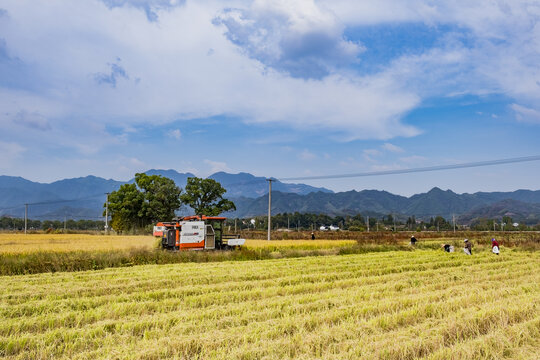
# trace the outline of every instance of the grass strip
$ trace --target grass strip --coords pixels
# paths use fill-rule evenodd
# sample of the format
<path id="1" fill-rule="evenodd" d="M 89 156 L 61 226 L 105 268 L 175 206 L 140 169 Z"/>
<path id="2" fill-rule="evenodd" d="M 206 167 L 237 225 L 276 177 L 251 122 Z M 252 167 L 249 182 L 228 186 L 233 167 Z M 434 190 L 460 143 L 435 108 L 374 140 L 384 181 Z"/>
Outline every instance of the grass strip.
<path id="1" fill-rule="evenodd" d="M 399 245 L 353 245 L 326 249 L 270 249 L 260 248 L 252 249 L 246 248 L 230 251 L 205 251 L 173 252 L 154 249 L 147 249 L 135 248 L 122 250 L 58 252 L 50 251 L 28 253 L 0 254 L 0 276 L 46 273 L 94 270 L 109 268 L 153 264 L 197 263 L 231 261 L 241 261 L 288 258 L 294 258 L 312 256 L 355 254 L 374 252 L 383 252 L 409 249 L 408 247 Z"/>

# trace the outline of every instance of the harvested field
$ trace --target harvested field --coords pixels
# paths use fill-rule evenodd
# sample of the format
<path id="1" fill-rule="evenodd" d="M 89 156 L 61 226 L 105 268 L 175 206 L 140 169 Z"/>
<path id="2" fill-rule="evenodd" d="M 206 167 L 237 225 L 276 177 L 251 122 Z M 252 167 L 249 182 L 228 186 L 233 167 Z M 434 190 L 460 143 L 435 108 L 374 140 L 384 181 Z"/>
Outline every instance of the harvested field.
<path id="1" fill-rule="evenodd" d="M 389 252 L 354 255 L 197 264 L 151 265 L 81 272 L 0 277 L 0 356 L 10 359 L 43 359 L 47 358 L 92 359 L 128 358 L 139 359 L 177 358 L 184 359 L 312 359 L 416 359 L 536 359 L 540 345 L 540 256 L 539 252 L 506 251 L 499 257 L 484 251 L 473 256 L 430 250 L 418 250 L 413 252 Z"/>

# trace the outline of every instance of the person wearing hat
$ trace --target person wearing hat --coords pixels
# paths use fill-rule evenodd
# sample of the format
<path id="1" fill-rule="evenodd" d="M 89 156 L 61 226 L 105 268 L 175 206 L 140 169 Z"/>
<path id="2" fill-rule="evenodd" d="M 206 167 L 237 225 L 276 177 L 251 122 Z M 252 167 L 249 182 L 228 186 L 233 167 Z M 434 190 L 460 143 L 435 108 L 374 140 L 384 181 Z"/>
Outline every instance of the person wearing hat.
<path id="1" fill-rule="evenodd" d="M 467 239 L 464 240 L 465 245 L 463 251 L 468 255 L 472 255 L 472 243 Z"/>
<path id="2" fill-rule="evenodd" d="M 494 239 L 496 238 L 492 238 L 491 240 L 492 244 L 492 252 L 497 255 L 499 255 L 500 252 L 499 247 L 499 243 Z"/>
<path id="3" fill-rule="evenodd" d="M 454 246 L 453 246 L 450 244 L 441 244 L 441 246 L 444 250 L 446 252 L 454 252 Z"/>
<path id="4" fill-rule="evenodd" d="M 315 235 L 312 231 L 311 235 L 311 239 L 314 240 L 315 240 Z"/>
<path id="5" fill-rule="evenodd" d="M 411 237 L 410 244 L 414 246 L 416 244 L 417 240 L 413 234 Z"/>

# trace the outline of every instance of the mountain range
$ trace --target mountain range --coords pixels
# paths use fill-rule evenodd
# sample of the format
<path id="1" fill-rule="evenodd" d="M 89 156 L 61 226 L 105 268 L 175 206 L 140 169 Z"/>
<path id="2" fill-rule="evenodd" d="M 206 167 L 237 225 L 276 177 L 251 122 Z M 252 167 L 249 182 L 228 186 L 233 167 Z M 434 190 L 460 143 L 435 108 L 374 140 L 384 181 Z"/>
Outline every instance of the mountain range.
<path id="1" fill-rule="evenodd" d="M 351 215 L 359 213 L 372 216 L 379 216 L 393 214 L 399 218 L 414 215 L 418 218 L 427 218 L 439 215 L 449 218 L 454 215 L 459 217 L 459 221 L 467 223 L 479 217 L 499 217 L 513 213 L 514 220 L 535 223 L 540 219 L 540 191 L 522 190 L 511 192 L 479 192 L 472 194 L 458 194 L 448 190 L 444 191 L 436 187 L 428 192 L 407 197 L 376 190 L 351 191 L 334 193 L 330 190 L 302 184 L 290 184 L 275 180 L 272 185 L 272 210 L 273 214 L 297 212 L 324 213 L 330 215 Z M 117 190 L 124 182 L 92 176 L 60 180 L 49 184 L 33 182 L 20 177 L 0 176 L 0 215 L 19 217 L 24 216 L 24 204 L 29 203 L 29 217 L 35 219 L 64 219 L 64 217 L 76 219 L 97 219 L 101 217 L 107 193 Z M 227 190 L 226 196 L 235 202 L 238 210 L 225 214 L 229 217 L 249 217 L 267 214 L 268 205 L 268 183 L 264 177 L 257 177 L 248 173 L 231 174 L 223 172 L 218 172 L 208 177 L 221 183 Z M 188 177 L 196 176 L 190 173 L 180 173 L 173 170 L 159 170 L 153 169 L 145 172 L 150 175 L 161 175 L 172 179 L 181 188 L 185 187 Z M 189 213 L 189 209 L 183 208 L 180 213 Z"/>

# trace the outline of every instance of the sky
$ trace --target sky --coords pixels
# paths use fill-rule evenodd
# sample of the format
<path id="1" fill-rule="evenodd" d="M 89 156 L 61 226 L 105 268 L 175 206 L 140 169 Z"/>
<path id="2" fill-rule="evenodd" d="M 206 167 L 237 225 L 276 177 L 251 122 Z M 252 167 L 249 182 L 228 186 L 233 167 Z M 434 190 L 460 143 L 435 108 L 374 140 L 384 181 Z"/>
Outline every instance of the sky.
<path id="1" fill-rule="evenodd" d="M 204 177 L 218 171 L 246 172 L 259 176 L 282 178 L 394 170 L 540 155 L 540 0 L 501 0 L 381 0 L 377 1 L 309 0 L 214 1 L 210 0 L 0 0 L 0 174 L 42 182 L 92 175 L 124 181 L 147 169 L 172 169 Z M 436 187 L 457 192 L 539 190 L 540 161 L 478 168 L 385 176 L 301 181 L 337 191 L 376 189 L 409 196 Z"/>

